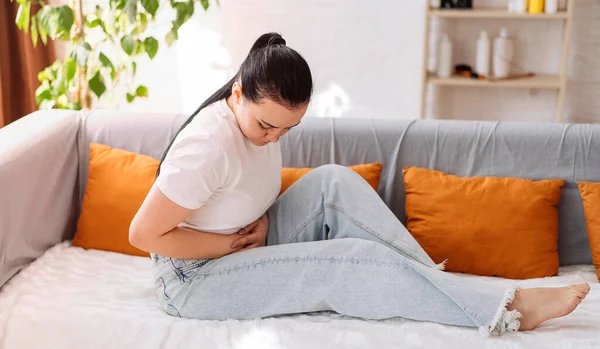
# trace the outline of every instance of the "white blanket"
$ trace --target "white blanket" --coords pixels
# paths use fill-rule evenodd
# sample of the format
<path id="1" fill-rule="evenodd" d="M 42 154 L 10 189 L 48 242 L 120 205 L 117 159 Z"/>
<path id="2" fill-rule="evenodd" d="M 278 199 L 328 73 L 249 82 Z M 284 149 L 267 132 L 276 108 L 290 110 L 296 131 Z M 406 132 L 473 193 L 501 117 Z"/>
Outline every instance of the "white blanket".
<path id="1" fill-rule="evenodd" d="M 170 317 L 159 309 L 153 285 L 150 259 L 76 248 L 65 242 L 54 247 L 11 280 L 0 292 L 0 349 L 59 348 L 255 348 L 259 349 L 280 348 L 457 348 L 465 349 L 478 348 L 600 348 L 600 288 L 591 265 L 563 267 L 557 277 L 529 280 L 521 283 L 522 287 L 541 286 L 557 286 L 572 283 L 589 282 L 592 288 L 586 300 L 569 316 L 547 322 L 533 332 L 508 334 L 502 337 L 482 338 L 476 330 L 405 320 L 367 321 L 326 314 L 293 316 L 252 321 L 232 321 L 219 322 L 190 320 Z M 506 279 L 477 277 L 491 283 L 509 283 Z M 459 275 L 468 278 L 476 276 Z"/>

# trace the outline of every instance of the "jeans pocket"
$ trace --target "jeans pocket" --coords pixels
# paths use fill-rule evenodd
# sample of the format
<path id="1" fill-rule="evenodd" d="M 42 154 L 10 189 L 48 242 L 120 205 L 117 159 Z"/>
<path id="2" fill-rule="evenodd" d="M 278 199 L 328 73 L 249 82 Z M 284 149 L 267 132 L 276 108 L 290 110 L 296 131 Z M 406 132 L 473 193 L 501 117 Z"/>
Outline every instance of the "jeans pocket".
<path id="1" fill-rule="evenodd" d="M 170 304 L 170 298 L 166 292 L 166 289 L 164 281 L 162 277 L 158 277 L 156 281 L 156 286 L 158 298 L 160 304 L 164 312 L 172 316 L 181 317 L 180 313 L 174 306 Z"/>
<path id="2" fill-rule="evenodd" d="M 197 273 L 199 269 L 210 261 L 210 259 L 196 259 L 192 260 L 171 258 L 171 262 L 173 267 L 176 274 L 180 277 L 181 281 L 186 282 L 192 279 Z"/>

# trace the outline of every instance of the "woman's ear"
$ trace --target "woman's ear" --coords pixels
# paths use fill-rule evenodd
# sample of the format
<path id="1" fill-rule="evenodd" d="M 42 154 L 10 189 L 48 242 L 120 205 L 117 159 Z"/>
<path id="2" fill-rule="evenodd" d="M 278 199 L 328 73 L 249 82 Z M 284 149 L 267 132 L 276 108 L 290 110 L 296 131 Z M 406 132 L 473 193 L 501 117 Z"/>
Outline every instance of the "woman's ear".
<path id="1" fill-rule="evenodd" d="M 241 101 L 242 95 L 242 86 L 239 82 L 235 81 L 232 87 L 232 94 L 235 103 L 239 103 Z"/>

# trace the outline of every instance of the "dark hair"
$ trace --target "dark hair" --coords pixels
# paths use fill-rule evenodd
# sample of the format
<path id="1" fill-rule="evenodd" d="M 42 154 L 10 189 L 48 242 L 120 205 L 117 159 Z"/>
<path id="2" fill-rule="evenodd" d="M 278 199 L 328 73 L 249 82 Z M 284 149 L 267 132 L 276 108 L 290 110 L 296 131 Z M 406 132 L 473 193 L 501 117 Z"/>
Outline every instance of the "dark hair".
<path id="1" fill-rule="evenodd" d="M 266 98 L 291 108 L 295 108 L 309 102 L 312 94 L 313 87 L 312 76 L 308 64 L 300 54 L 286 45 L 286 42 L 279 33 L 267 33 L 260 36 L 253 45 L 248 55 L 241 65 L 235 76 L 200 105 L 183 124 L 165 151 L 159 163 L 162 164 L 174 141 L 179 134 L 194 118 L 202 109 L 216 102 L 229 97 L 233 86 L 237 80 L 241 83 L 243 97 L 257 104 L 261 99 Z M 157 171 L 157 177 L 160 172 L 160 165 Z"/>

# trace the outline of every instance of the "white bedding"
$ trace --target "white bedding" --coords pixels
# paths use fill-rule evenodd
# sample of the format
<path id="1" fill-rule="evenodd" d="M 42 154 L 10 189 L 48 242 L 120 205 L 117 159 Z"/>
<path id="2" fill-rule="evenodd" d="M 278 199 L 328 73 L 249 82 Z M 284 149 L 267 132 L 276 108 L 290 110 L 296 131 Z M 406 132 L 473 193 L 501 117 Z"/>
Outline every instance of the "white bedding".
<path id="1" fill-rule="evenodd" d="M 541 285 L 556 286 L 571 283 L 590 282 L 591 293 L 575 312 L 564 318 L 549 321 L 533 332 L 508 334 L 502 337 L 482 338 L 476 330 L 403 320 L 372 322 L 326 314 L 293 316 L 252 321 L 207 322 L 174 318 L 163 313 L 158 306 L 152 280 L 150 259 L 98 251 L 84 251 L 65 242 L 56 246 L 11 280 L 0 292 L 0 349 L 43 348 L 247 348 L 267 349 L 272 348 L 469 348 L 600 348 L 600 288 L 591 265 L 561 268 L 560 275 L 552 278 L 529 280 L 520 284 L 524 287 Z M 505 283 L 509 280 L 478 277 L 488 282 Z M 466 278 L 475 276 L 459 275 Z"/>

